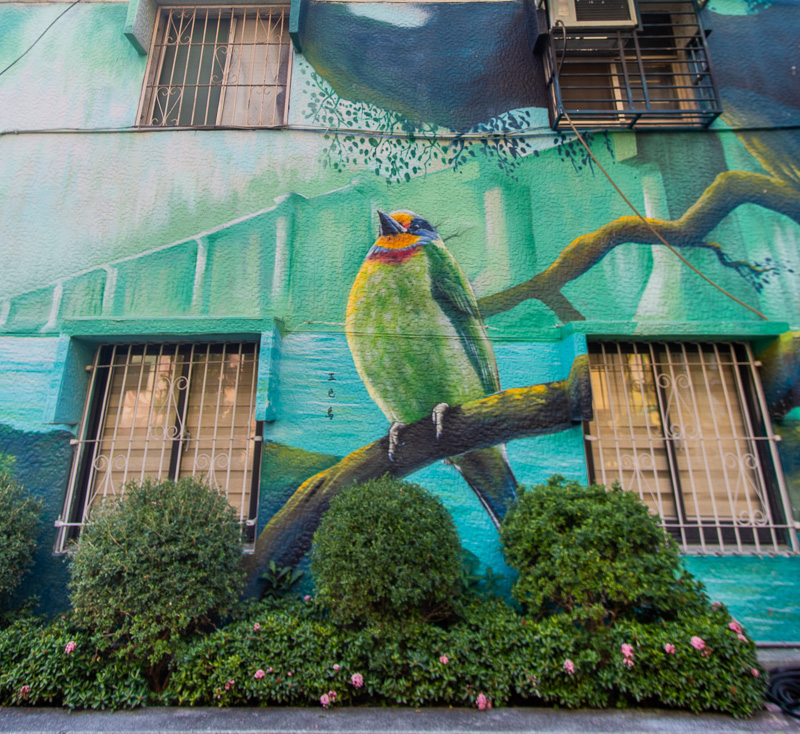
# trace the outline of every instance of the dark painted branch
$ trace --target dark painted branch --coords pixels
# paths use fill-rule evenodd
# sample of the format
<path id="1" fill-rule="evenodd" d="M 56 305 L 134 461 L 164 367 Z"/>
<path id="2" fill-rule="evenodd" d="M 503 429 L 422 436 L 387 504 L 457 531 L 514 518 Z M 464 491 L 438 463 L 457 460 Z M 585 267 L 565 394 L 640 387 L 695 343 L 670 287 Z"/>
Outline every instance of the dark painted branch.
<path id="1" fill-rule="evenodd" d="M 384 437 L 348 455 L 332 467 L 313 476 L 300 486 L 280 511 L 275 514 L 259 536 L 254 554 L 245 560 L 249 577 L 263 572 L 271 559 L 280 565 L 296 564 L 310 548 L 313 535 L 331 500 L 344 488 L 388 473 L 398 477 L 404 477 L 436 461 L 477 449 L 495 445 L 515 439 L 561 431 L 590 416 L 589 371 L 588 355 L 575 358 L 569 377 L 565 380 L 522 388 L 514 388 L 451 408 L 444 415 L 444 434 L 437 440 L 432 419 L 428 416 L 406 427 L 401 434 L 401 443 L 392 462 L 388 457 L 388 438 Z"/>
<path id="2" fill-rule="evenodd" d="M 745 203 L 755 204 L 790 217 L 800 224 L 800 189 L 790 182 L 763 174 L 741 171 L 727 171 L 720 174 L 693 205 L 677 220 L 648 220 L 673 247 L 691 247 L 709 249 L 715 252 L 723 265 L 734 268 L 744 277 L 760 271 L 750 264 L 727 259 L 718 244 L 706 241 L 707 234 L 736 208 Z M 569 244 L 549 268 L 531 279 L 497 294 L 480 299 L 479 306 L 484 318 L 507 311 L 531 297 L 550 307 L 562 322 L 582 320 L 584 316 L 561 294 L 561 289 L 596 265 L 616 246 L 627 243 L 650 245 L 661 244 L 650 229 L 636 216 L 627 216 L 614 220 L 593 232 L 578 237 Z"/>

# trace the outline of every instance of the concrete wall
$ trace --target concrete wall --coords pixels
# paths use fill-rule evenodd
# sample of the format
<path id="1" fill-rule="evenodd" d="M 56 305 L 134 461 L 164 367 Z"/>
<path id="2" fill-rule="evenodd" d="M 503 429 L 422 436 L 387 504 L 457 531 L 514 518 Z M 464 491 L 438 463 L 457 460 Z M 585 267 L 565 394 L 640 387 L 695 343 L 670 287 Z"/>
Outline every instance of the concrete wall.
<path id="1" fill-rule="evenodd" d="M 631 213 L 573 136 L 549 130 L 540 64 L 531 53 L 531 9 L 520 1 L 456 3 L 309 3 L 293 64 L 289 124 L 282 130 L 136 130 L 134 124 L 147 58 L 122 34 L 132 11 L 125 2 L 84 2 L 68 10 L 23 58 L 0 77 L 0 443 L 5 462 L 46 501 L 47 513 L 37 565 L 27 590 L 42 594 L 46 608 L 64 604 L 64 563 L 53 555 L 53 522 L 61 511 L 86 382 L 80 368 L 100 341 L 265 335 L 262 364 L 271 363 L 259 383 L 260 418 L 267 418 L 258 525 L 264 529 L 308 476 L 385 434 L 390 423 L 356 368 L 344 331 L 347 297 L 379 229 L 376 211 L 413 210 L 436 228 L 479 300 L 494 296 L 549 270 L 560 276 L 512 307 L 493 308 L 486 321 L 502 389 L 565 381 L 592 336 L 751 340 L 766 355 L 767 387 L 790 493 L 800 508 L 800 409 L 796 339 L 776 337 L 800 329 L 800 185 L 796 126 L 800 113 L 795 2 L 712 1 L 705 15 L 725 112 L 710 131 L 661 133 L 597 132 L 585 136 L 599 160 L 634 204 L 650 217 L 680 221 L 672 232 L 686 257 L 722 287 L 766 316 L 763 320 L 699 278 L 666 249 L 630 232 L 606 249 L 594 232 Z M 775 562 L 773 572 L 786 586 L 781 626 L 746 592 L 718 581 L 738 579 L 749 559 L 706 559 L 695 570 L 717 583 L 714 589 L 764 639 L 800 639 L 796 557 Z M 509 463 L 518 481 L 529 486 L 556 472 L 584 481 L 587 473 L 579 414 L 571 424 L 508 443 Z M 494 525 L 476 496 L 453 469 L 436 462 L 411 476 L 441 497 L 455 517 L 466 547 L 497 572 L 504 569 Z M 15 61 L 67 4 L 0 3 L 0 69 Z M 432 349 L 420 335 L 409 356 Z M 435 405 L 442 397 L 428 394 L 421 375 L 419 393 Z M 422 288 L 414 307 L 425 307 L 431 295 Z M 336 395 L 329 396 L 329 374 L 336 375 Z"/>

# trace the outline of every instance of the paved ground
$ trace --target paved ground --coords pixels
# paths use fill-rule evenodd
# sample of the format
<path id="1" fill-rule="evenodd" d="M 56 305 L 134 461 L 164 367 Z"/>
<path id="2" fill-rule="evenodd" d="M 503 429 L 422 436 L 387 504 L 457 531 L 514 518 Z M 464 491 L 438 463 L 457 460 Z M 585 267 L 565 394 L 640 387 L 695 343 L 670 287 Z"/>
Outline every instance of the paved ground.
<path id="1" fill-rule="evenodd" d="M 549 709 L 497 709 L 482 713 L 473 710 L 451 709 L 352 708 L 329 711 L 309 709 L 193 709 L 147 708 L 129 712 L 69 712 L 56 709 L 0 709 L 0 732 L 29 734 L 41 732 L 71 734 L 150 734 L 156 732 L 198 734 L 246 734 L 251 732 L 283 734 L 369 734 L 381 732 L 392 734 L 457 734 L 469 732 L 499 734 L 527 732 L 541 734 L 713 734 L 800 734 L 800 722 L 778 713 L 763 712 L 743 722 L 723 715 L 700 715 L 660 710 L 595 711 L 564 711 Z"/>

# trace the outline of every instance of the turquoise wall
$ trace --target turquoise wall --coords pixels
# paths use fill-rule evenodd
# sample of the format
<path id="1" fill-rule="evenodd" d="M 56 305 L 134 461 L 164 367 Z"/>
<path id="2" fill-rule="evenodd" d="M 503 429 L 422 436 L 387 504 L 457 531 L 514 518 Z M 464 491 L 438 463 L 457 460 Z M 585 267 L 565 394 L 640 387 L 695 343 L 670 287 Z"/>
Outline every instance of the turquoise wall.
<path id="1" fill-rule="evenodd" d="M 69 10 L 22 59 L 0 77 L 0 349 L 0 453 L 14 472 L 47 503 L 36 569 L 27 587 L 53 609 L 64 603 L 65 563 L 50 553 L 68 479 L 73 437 L 86 385 L 80 366 L 99 341 L 248 336 L 263 340 L 258 417 L 267 418 L 258 529 L 265 528 L 308 477 L 386 434 L 390 423 L 365 386 L 343 332 L 348 295 L 378 232 L 377 211 L 413 210 L 431 223 L 467 280 L 482 310 L 502 389 L 548 384 L 557 390 L 586 353 L 585 335 L 754 340 L 767 368 L 783 365 L 768 387 L 794 511 L 800 521 L 800 427 L 797 340 L 776 337 L 800 330 L 800 184 L 796 164 L 800 86 L 795 79 L 797 2 L 715 1 L 704 14 L 725 112 L 710 131 L 661 133 L 595 132 L 585 135 L 592 150 L 633 203 L 653 219 L 675 221 L 670 236 L 689 260 L 726 290 L 768 317 L 764 321 L 702 280 L 664 248 L 628 230 L 604 250 L 599 235 L 631 213 L 573 136 L 549 129 L 539 63 L 529 50 L 530 14 L 521 0 L 489 3 L 308 3 L 299 52 L 294 57 L 288 126 L 281 130 L 135 130 L 135 116 L 147 60 L 124 38 L 127 2 L 84 2 Z M 736 584 L 755 568 L 766 568 L 788 598 L 798 590 L 798 558 L 783 559 L 692 559 L 692 568 L 764 639 L 800 639 L 800 613 L 793 603 L 768 605 L 750 588 Z M 529 486 L 556 472 L 584 481 L 587 475 L 579 414 L 557 427 L 508 443 L 508 461 L 518 481 Z M 438 461 L 411 475 L 439 495 L 455 518 L 466 547 L 497 572 L 505 570 L 494 526 L 467 482 Z M 1 3 L 0 8 L 0 69 L 16 59 L 67 4 Z M 488 299 L 537 277 L 542 285 L 514 304 Z M 335 396 L 328 395 L 329 373 L 337 375 Z"/>

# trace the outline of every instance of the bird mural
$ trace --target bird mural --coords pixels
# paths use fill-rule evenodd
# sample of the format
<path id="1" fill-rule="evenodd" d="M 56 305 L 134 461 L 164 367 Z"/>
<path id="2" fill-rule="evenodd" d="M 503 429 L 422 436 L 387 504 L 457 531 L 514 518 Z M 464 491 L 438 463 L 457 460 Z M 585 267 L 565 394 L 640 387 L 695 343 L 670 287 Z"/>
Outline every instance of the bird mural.
<path id="1" fill-rule="evenodd" d="M 447 428 L 447 408 L 500 391 L 500 386 L 495 357 L 469 281 L 431 224 L 413 212 L 402 210 L 387 214 L 379 210 L 380 235 L 366 256 L 352 286 L 347 306 L 346 329 L 348 343 L 358 372 L 369 393 L 391 423 L 389 434 L 390 459 L 400 446 L 403 426 L 432 414 L 438 439 Z M 515 493 L 517 483 L 510 468 L 504 444 L 455 456 L 449 459 L 475 492 L 494 523 L 498 525 Z"/>

